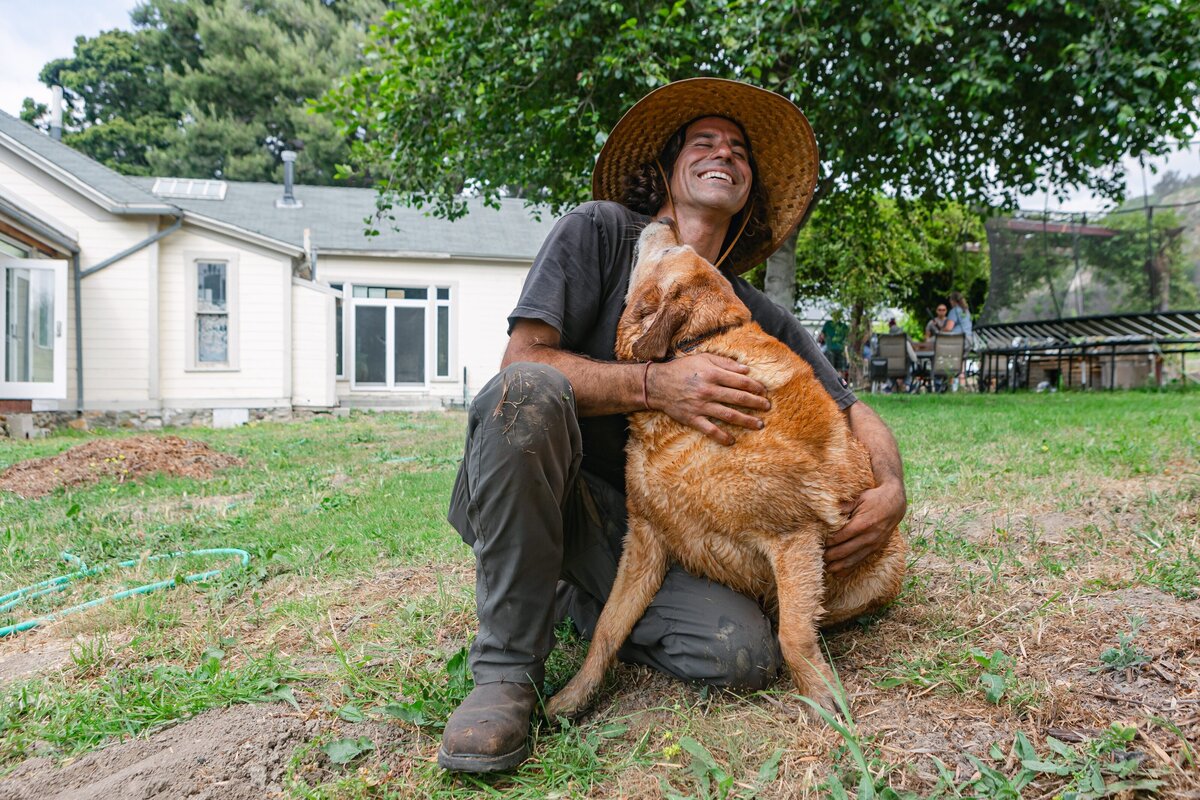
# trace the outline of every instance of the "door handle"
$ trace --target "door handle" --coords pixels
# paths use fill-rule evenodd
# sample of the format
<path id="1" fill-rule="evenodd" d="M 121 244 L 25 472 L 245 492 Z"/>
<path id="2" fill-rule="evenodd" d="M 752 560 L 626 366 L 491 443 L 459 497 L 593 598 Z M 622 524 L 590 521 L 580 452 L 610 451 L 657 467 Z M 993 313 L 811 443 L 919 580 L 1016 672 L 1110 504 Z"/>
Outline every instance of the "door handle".
<path id="1" fill-rule="evenodd" d="M 60 320 L 56 322 L 56 338 L 61 338 L 63 335 L 63 322 Z"/>

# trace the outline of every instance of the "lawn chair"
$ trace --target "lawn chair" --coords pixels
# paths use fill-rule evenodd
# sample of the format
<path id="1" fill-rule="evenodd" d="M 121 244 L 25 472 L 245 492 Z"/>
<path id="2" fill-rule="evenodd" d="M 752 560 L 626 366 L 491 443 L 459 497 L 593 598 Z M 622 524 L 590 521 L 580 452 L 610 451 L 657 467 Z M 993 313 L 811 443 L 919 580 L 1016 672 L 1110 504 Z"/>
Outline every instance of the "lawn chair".
<path id="1" fill-rule="evenodd" d="M 963 363 L 966 351 L 966 335 L 951 333 L 949 334 L 935 334 L 933 341 L 933 356 L 929 375 L 926 379 L 925 389 L 944 394 L 963 369 Z"/>
<path id="2" fill-rule="evenodd" d="M 910 374 L 910 360 L 909 353 L 911 346 L 905 333 L 897 334 L 880 334 L 877 338 L 878 344 L 876 360 L 886 360 L 886 367 L 876 368 L 873 364 L 872 375 L 872 393 L 890 385 L 893 391 L 907 391 Z M 881 375 L 883 379 L 877 379 L 876 375 Z"/>

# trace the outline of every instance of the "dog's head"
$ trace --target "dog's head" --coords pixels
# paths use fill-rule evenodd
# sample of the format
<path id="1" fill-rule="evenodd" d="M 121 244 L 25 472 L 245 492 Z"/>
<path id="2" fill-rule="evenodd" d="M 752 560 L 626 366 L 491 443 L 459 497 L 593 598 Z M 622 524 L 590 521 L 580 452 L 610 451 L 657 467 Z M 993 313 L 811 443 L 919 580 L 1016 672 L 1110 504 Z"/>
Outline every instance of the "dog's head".
<path id="1" fill-rule="evenodd" d="M 674 220 L 664 218 L 646 225 L 638 241 L 636 264 L 632 273 L 624 312 L 618 328 L 616 354 L 619 359 L 645 361 L 665 359 L 677 342 L 751 320 L 749 311 L 737 297 L 730 284 L 715 267 L 687 245 L 681 244 Z"/>

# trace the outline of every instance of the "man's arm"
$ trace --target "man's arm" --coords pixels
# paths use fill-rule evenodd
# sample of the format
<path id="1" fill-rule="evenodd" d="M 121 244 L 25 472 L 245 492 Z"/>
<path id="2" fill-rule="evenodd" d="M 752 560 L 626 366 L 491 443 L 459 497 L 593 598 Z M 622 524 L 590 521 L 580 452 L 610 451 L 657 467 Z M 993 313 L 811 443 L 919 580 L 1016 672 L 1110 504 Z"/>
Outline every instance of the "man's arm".
<path id="1" fill-rule="evenodd" d="M 733 437 L 714 423 L 717 419 L 753 430 L 762 428 L 761 420 L 738 409 L 743 408 L 767 410 L 770 406 L 763 385 L 748 376 L 748 368 L 733 360 L 709 354 L 700 354 L 648 365 L 598 361 L 563 350 L 559 331 L 545 321 L 521 318 L 513 327 L 502 362 L 502 368 L 518 362 L 529 361 L 549 364 L 564 374 L 574 389 L 578 414 L 585 417 L 634 412 L 650 408 L 662 411 L 681 423 L 692 427 L 721 444 L 733 444 Z"/>
<path id="2" fill-rule="evenodd" d="M 887 426 L 873 409 L 860 401 L 848 407 L 845 411 L 852 432 L 867 448 L 871 455 L 872 467 L 877 486 L 864 492 L 851 509 L 848 523 L 827 541 L 825 556 L 827 569 L 834 574 L 846 572 L 884 545 L 891 531 L 902 520 L 907 508 L 902 463 L 895 439 Z"/>

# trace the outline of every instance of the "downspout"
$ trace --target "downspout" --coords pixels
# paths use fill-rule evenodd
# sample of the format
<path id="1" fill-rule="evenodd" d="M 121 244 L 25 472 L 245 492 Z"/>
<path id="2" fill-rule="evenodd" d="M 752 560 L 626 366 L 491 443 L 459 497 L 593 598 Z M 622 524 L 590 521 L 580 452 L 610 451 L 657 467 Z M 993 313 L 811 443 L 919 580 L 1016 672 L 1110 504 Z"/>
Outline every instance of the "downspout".
<path id="1" fill-rule="evenodd" d="M 75 296 L 74 301 L 77 389 L 77 413 L 82 415 L 84 407 L 82 322 L 81 287 L 82 279 L 98 272 L 139 251 L 178 230 L 184 221 L 181 213 L 174 217 L 172 224 L 130 247 L 112 256 L 85 270 L 80 270 L 80 262 L 78 253 L 73 256 Z"/>
<path id="2" fill-rule="evenodd" d="M 83 395 L 82 328 L 80 256 L 78 252 L 72 255 L 74 290 L 74 304 L 76 364 L 77 386 L 77 414 L 83 415 Z"/>

